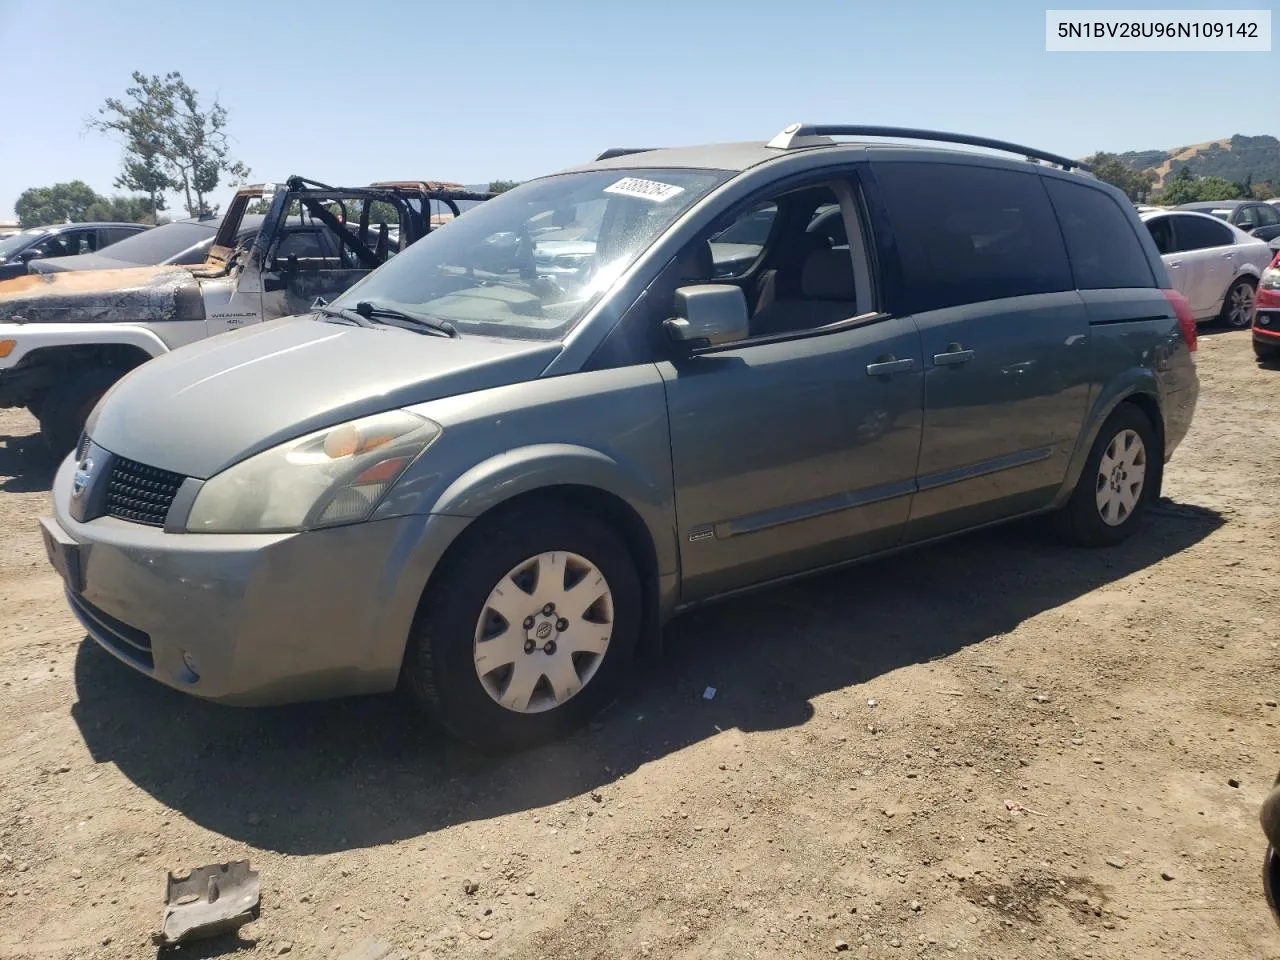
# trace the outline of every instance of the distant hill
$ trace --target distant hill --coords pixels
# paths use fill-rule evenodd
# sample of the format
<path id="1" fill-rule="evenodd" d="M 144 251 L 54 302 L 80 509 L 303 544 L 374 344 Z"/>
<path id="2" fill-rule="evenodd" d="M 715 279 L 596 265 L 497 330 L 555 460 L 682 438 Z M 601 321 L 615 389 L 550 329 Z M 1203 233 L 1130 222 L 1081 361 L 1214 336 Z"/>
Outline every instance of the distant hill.
<path id="1" fill-rule="evenodd" d="M 1271 135 L 1247 136 L 1238 134 L 1229 138 L 1166 150 L 1144 150 L 1119 154 L 1120 160 L 1139 171 L 1149 170 L 1156 174 L 1156 188 L 1163 186 L 1166 180 L 1185 165 L 1196 176 L 1216 176 L 1238 184 L 1250 178 L 1253 183 L 1271 182 L 1280 185 L 1280 140 Z"/>

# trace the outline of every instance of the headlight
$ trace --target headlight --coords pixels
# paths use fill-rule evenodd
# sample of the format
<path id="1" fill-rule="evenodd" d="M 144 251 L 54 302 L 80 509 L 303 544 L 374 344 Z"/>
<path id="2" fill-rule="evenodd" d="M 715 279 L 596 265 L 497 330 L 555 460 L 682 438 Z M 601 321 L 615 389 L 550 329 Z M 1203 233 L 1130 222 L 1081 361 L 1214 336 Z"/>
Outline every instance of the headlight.
<path id="1" fill-rule="evenodd" d="M 186 524 L 188 532 L 287 532 L 357 522 L 366 518 L 405 470 L 443 431 L 437 423 L 398 409 L 322 430 L 269 449 L 231 467 L 207 481 L 197 495 Z"/>

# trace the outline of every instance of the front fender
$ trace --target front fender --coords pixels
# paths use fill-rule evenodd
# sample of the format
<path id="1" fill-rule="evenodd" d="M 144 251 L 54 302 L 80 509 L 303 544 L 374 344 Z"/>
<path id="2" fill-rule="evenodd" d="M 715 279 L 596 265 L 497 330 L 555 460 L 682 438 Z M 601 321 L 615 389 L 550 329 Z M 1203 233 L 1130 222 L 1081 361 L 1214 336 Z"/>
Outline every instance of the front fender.
<path id="1" fill-rule="evenodd" d="M 14 346 L 0 360 L 0 370 L 8 369 L 18 365 L 25 357 L 37 350 L 50 348 L 116 345 L 138 348 L 153 358 L 169 351 L 169 347 L 153 332 L 145 327 L 131 324 L 101 323 L 40 323 L 36 324 L 0 323 L 0 344 L 12 341 Z"/>
<path id="2" fill-rule="evenodd" d="M 623 462 L 611 455 L 583 446 L 564 443 L 544 443 L 509 450 L 476 464 L 451 482 L 424 511 L 432 514 L 476 518 L 516 496 L 558 486 L 575 485 L 598 489 L 625 501 L 641 518 L 654 545 L 659 575 L 674 573 L 678 567 L 673 507 L 667 491 L 635 465 Z"/>
<path id="3" fill-rule="evenodd" d="M 1071 496 L 1079 480 L 1091 450 L 1103 425 L 1119 405 L 1135 395 L 1144 395 L 1161 408 L 1159 383 L 1152 371 L 1142 368 L 1134 368 L 1113 379 L 1094 397 L 1077 440 L 1063 484 L 1054 502 L 1054 506 L 1063 506 Z M 1155 428 L 1163 440 L 1163 432 L 1161 424 L 1156 423 Z"/>

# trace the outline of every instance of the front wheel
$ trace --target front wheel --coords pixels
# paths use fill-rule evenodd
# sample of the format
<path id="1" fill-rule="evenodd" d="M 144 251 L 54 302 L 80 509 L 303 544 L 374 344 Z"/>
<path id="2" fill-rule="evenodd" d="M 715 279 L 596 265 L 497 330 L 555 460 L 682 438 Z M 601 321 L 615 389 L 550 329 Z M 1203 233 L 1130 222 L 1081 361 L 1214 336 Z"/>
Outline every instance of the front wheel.
<path id="1" fill-rule="evenodd" d="M 100 399 L 122 375 L 120 371 L 106 367 L 67 371 L 62 380 L 49 389 L 36 412 L 42 438 L 53 455 L 60 460 L 74 449 L 89 415 Z"/>
<path id="2" fill-rule="evenodd" d="M 405 657 L 403 676 L 410 693 L 453 734 L 482 748 L 500 750 L 528 746 L 574 730 L 607 704 L 627 670 L 639 635 L 642 609 L 641 591 L 634 563 L 622 539 L 594 515 L 558 503 L 544 502 L 519 507 L 499 518 L 478 521 L 425 596 Z"/>
<path id="3" fill-rule="evenodd" d="M 1095 441 L 1086 464 L 1071 498 L 1058 516 L 1060 531 L 1070 542 L 1083 546 L 1105 546 L 1117 544 L 1130 536 L 1139 524 L 1148 504 L 1160 464 L 1154 430 L 1147 416 L 1133 404 L 1125 403 L 1120 406 L 1104 424 Z"/>
<path id="4" fill-rule="evenodd" d="M 1227 291 L 1219 318 L 1221 323 L 1231 329 L 1247 329 L 1252 325 L 1255 297 L 1255 288 L 1253 283 L 1245 278 L 1240 278 L 1233 283 Z"/>

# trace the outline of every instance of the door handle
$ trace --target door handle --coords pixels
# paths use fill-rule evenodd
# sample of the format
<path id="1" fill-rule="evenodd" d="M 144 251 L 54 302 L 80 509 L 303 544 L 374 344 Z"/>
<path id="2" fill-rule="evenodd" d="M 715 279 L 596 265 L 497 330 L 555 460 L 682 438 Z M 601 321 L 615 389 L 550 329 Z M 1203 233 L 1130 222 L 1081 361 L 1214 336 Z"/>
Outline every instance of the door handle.
<path id="1" fill-rule="evenodd" d="M 1182 262 L 1180 261 L 1169 261 L 1167 266 L 1171 268 L 1177 268 L 1181 266 Z"/>
<path id="2" fill-rule="evenodd" d="M 952 344 L 947 352 L 934 355 L 933 361 L 936 366 L 951 366 L 960 365 L 968 362 L 974 358 L 975 354 L 974 350 L 962 348 L 959 344 Z"/>
<path id="3" fill-rule="evenodd" d="M 876 377 L 892 375 L 898 373 L 911 371 L 914 367 L 914 359 L 910 358 L 898 359 L 891 355 L 887 355 L 876 362 L 866 365 L 866 372 L 868 376 Z"/>
<path id="4" fill-rule="evenodd" d="M 1222 259 L 1230 260 L 1234 258 L 1234 252 L 1227 252 L 1222 254 Z"/>

